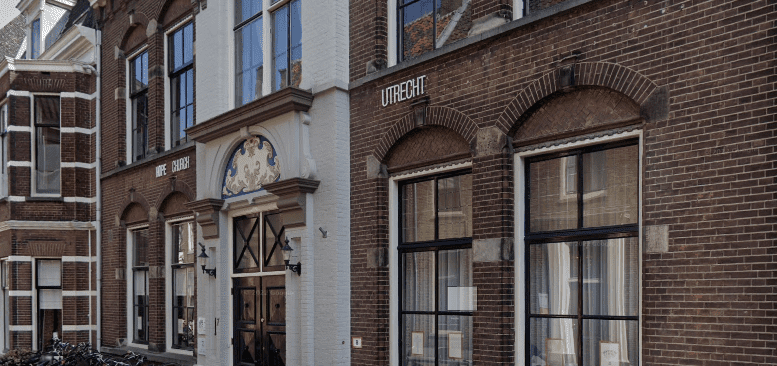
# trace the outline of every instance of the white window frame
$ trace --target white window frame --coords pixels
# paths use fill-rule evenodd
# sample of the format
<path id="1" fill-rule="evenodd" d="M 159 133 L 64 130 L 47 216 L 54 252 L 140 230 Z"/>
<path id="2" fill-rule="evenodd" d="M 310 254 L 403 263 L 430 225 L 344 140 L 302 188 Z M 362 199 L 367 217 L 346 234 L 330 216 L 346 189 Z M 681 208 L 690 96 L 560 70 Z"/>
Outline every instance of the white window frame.
<path id="1" fill-rule="evenodd" d="M 133 131 L 132 120 L 133 113 L 130 84 L 131 84 L 130 73 L 131 62 L 138 56 L 149 49 L 149 46 L 146 44 L 130 54 L 129 56 L 125 58 L 125 111 L 126 123 L 125 138 L 126 152 L 125 161 L 127 165 L 134 163 Z"/>
<path id="2" fill-rule="evenodd" d="M 465 162 L 449 166 L 436 168 L 419 172 L 398 175 L 390 177 L 388 186 L 389 194 L 389 285 L 389 323 L 390 361 L 389 365 L 394 366 L 398 366 L 400 361 L 399 346 L 399 331 L 398 327 L 399 317 L 399 264 L 398 260 L 399 228 L 398 214 L 399 206 L 399 183 L 404 180 L 421 177 L 436 175 L 447 172 L 459 170 L 472 167 L 472 162 Z"/>
<path id="3" fill-rule="evenodd" d="M 134 303 L 133 299 L 134 295 L 134 290 L 133 286 L 134 282 L 133 267 L 134 250 L 135 246 L 133 232 L 138 230 L 149 229 L 149 224 L 146 223 L 129 227 L 126 230 L 126 270 L 125 274 L 126 290 L 126 343 L 131 346 L 143 349 L 148 349 L 148 344 L 144 344 L 134 343 L 135 318 L 134 313 Z M 150 297 L 150 293 L 146 296 Z"/>
<path id="4" fill-rule="evenodd" d="M 184 26 L 190 23 L 194 25 L 194 17 L 190 15 L 174 25 L 169 29 L 165 31 L 163 44 L 164 52 L 164 97 L 164 104 L 165 116 L 164 125 L 165 147 L 165 151 L 169 150 L 173 147 L 171 139 L 172 132 L 171 119 L 172 106 L 171 93 L 172 87 L 169 75 L 169 36 Z M 196 87 L 196 79 L 192 89 L 194 91 Z M 193 51 L 196 42 L 192 40 Z M 196 27 L 193 27 L 194 31 L 196 32 Z"/>
<path id="5" fill-rule="evenodd" d="M 9 194 L 9 184 L 8 163 L 9 159 L 8 155 L 9 153 L 8 144 L 9 138 L 8 133 L 9 120 L 8 102 L 6 101 L 0 105 L 0 154 L 2 157 L 0 160 L 0 197 L 7 197 Z M 0 342 L 0 346 L 5 343 Z"/>
<path id="6" fill-rule="evenodd" d="M 62 197 L 62 115 L 62 98 L 60 93 L 35 93 L 30 95 L 30 137 L 31 157 L 30 166 L 31 187 L 30 197 Z M 36 164 L 37 155 L 36 154 L 37 146 L 35 120 L 36 115 L 35 100 L 36 96 L 54 96 L 59 97 L 59 109 L 60 149 L 60 185 L 58 194 L 44 193 L 37 193 Z"/>
<path id="7" fill-rule="evenodd" d="M 173 260 L 172 225 L 189 221 L 193 223 L 195 227 L 195 243 L 194 250 L 196 259 L 198 245 L 196 245 L 197 236 L 196 223 L 193 216 L 186 216 L 168 220 L 165 224 L 165 274 L 166 278 L 165 285 L 165 308 L 166 352 L 190 356 L 193 350 L 188 350 L 173 348 L 172 336 L 174 324 L 172 324 L 173 304 L 172 300 L 173 294 L 173 275 L 172 268 Z M 195 272 L 195 278 L 197 275 L 197 261 L 195 260 L 194 264 Z M 195 313 L 197 308 L 197 300 L 195 295 Z M 195 338 L 197 338 L 197 332 L 195 328 Z"/>
<path id="8" fill-rule="evenodd" d="M 514 354 L 515 360 L 525 360 L 525 342 L 526 336 L 524 332 L 526 319 L 525 298 L 526 300 L 525 275 L 526 270 L 524 258 L 526 254 L 525 233 L 525 218 L 524 214 L 526 205 L 525 198 L 526 159 L 534 156 L 569 150 L 587 146 L 619 141 L 638 137 L 639 159 L 638 221 L 639 264 L 638 268 L 639 280 L 638 298 L 639 302 L 638 322 L 639 338 L 638 360 L 643 360 L 642 351 L 642 252 L 643 229 L 642 224 L 642 175 L 643 137 L 642 130 L 636 130 L 616 134 L 573 142 L 516 153 L 514 157 L 514 194 L 515 200 L 514 231 L 515 235 L 514 239 L 515 267 L 514 276 L 515 290 L 514 294 L 515 314 L 515 333 Z"/>

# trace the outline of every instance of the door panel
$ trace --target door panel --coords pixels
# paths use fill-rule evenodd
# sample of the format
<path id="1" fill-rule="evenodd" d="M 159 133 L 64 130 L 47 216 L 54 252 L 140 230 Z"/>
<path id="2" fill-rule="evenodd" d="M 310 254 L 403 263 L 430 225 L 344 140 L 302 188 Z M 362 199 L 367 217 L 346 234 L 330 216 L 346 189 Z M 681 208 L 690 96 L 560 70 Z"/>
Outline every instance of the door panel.
<path id="1" fill-rule="evenodd" d="M 285 366 L 286 354 L 285 313 L 286 298 L 285 293 L 285 276 L 280 275 L 233 278 L 234 312 L 235 365 L 246 366 Z"/>

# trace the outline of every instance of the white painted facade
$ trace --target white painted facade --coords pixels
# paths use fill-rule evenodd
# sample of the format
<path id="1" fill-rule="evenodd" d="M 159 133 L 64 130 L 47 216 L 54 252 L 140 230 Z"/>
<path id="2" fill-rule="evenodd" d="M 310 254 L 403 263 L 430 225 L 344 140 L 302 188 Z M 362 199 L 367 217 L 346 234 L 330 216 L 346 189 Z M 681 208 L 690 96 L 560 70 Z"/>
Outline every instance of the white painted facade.
<path id="1" fill-rule="evenodd" d="M 321 183 L 313 194 L 305 194 L 306 206 L 305 226 L 286 230 L 286 236 L 294 249 L 291 263 L 302 262 L 301 275 L 285 270 L 286 302 L 286 365 L 335 365 L 350 364 L 350 177 L 348 70 L 349 48 L 348 0 L 302 0 L 302 80 L 299 88 L 311 91 L 314 96 L 311 108 L 306 112 L 291 112 L 255 123 L 238 131 L 205 143 L 196 143 L 197 200 L 210 198 L 221 199 L 224 175 L 230 156 L 238 145 L 251 135 L 262 135 L 271 142 L 276 151 L 281 171 L 280 180 L 298 177 L 317 180 Z M 248 213 L 267 212 L 277 208 L 277 197 L 264 190 L 226 199 L 218 217 L 219 237 L 205 240 L 198 229 L 198 241 L 205 245 L 209 259 L 208 268 L 216 268 L 219 274 L 215 278 L 203 273 L 197 265 L 197 317 L 204 320 L 205 330 L 198 329 L 197 360 L 198 365 L 233 365 L 234 347 L 230 341 L 233 336 L 232 255 L 232 219 Z M 197 124 L 235 109 L 235 64 L 234 1 L 211 1 L 195 17 L 195 76 Z M 269 75 L 272 39 L 270 32 L 265 32 L 264 53 L 265 74 Z M 271 0 L 265 0 L 263 9 L 270 9 Z M 270 94 L 268 82 L 262 94 Z M 325 239 L 321 230 L 328 232 Z"/>

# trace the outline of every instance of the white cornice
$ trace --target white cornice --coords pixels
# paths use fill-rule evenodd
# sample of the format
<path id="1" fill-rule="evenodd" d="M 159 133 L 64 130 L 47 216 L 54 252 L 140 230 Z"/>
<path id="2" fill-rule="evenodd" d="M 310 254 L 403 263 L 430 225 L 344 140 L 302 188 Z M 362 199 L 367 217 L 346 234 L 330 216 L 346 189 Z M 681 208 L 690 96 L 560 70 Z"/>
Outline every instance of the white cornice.
<path id="1" fill-rule="evenodd" d="M 13 229 L 14 230 L 93 230 L 96 228 L 92 222 L 55 221 L 24 221 L 10 220 L 8 221 L 0 222 L 0 232 Z"/>
<path id="2" fill-rule="evenodd" d="M 39 0 L 21 0 L 16 6 L 16 7 L 20 12 L 24 13 L 35 3 L 36 3 L 40 4 Z"/>
<path id="3" fill-rule="evenodd" d="M 96 41 L 95 30 L 91 28 L 78 25 L 74 25 L 53 44 L 44 51 L 38 59 L 56 59 L 63 60 L 78 59 L 90 52 L 94 52 Z"/>
<path id="4" fill-rule="evenodd" d="M 7 70 L 14 71 L 47 72 L 77 72 L 86 74 L 90 74 L 91 70 L 88 68 L 84 68 L 82 64 L 73 61 L 49 60 L 40 60 L 42 59 L 28 60 L 12 59 L 6 58 L 7 66 Z M 0 67 L 0 77 L 2 77 L 4 73 L 4 68 Z"/>

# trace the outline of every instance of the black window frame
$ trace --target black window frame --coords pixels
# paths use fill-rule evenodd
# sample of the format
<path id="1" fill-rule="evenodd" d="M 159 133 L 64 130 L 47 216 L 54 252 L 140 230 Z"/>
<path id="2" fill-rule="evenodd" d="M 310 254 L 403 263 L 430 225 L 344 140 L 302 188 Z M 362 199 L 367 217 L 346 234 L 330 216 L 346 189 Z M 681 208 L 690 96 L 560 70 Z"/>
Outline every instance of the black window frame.
<path id="1" fill-rule="evenodd" d="M 177 139 L 174 138 L 180 127 L 181 119 L 179 118 L 177 124 L 174 117 L 177 112 L 180 116 L 181 111 L 186 111 L 189 106 L 192 106 L 191 126 L 185 120 L 186 128 L 194 126 L 196 123 L 194 113 L 195 96 L 194 67 L 195 54 L 192 52 L 192 59 L 177 68 L 174 67 L 175 59 L 175 45 L 174 38 L 177 33 L 183 32 L 182 39 L 184 43 L 181 49 L 185 56 L 185 29 L 190 26 L 192 36 L 191 43 L 192 51 L 194 47 L 195 26 L 193 20 L 183 24 L 168 34 L 168 65 L 167 69 L 170 88 L 170 109 L 169 113 L 170 121 L 170 131 L 169 136 L 171 148 L 185 144 L 188 140 L 188 136 L 185 132 Z M 191 84 L 192 103 L 186 103 L 176 109 L 175 106 L 180 100 L 180 94 L 176 99 L 174 81 L 181 77 L 186 79 L 189 72 L 191 72 L 192 86 Z"/>
<path id="2" fill-rule="evenodd" d="M 135 89 L 135 61 L 140 60 L 142 69 L 144 66 L 147 77 L 149 69 L 148 64 L 149 53 L 147 48 L 135 54 L 129 61 L 128 73 L 129 87 L 129 102 L 127 107 L 131 110 L 130 114 L 131 134 L 131 146 L 130 150 L 131 158 L 131 162 L 139 161 L 146 158 L 148 153 L 148 92 L 149 86 L 148 79 L 144 87 Z M 138 141 L 139 133 L 140 135 L 142 141 Z M 145 66 L 143 58 L 145 54 Z M 138 113 L 142 110 L 145 113 Z"/>
<path id="3" fill-rule="evenodd" d="M 404 315 L 433 315 L 435 319 L 435 345 L 434 366 L 440 363 L 439 333 L 439 318 L 446 316 L 467 316 L 474 317 L 474 311 L 440 311 L 439 286 L 440 279 L 439 274 L 440 252 L 459 249 L 472 249 L 472 237 L 445 239 L 439 240 L 439 216 L 437 211 L 439 195 L 438 190 L 438 180 L 456 176 L 473 175 L 470 168 L 405 180 L 398 182 L 397 218 L 398 226 L 397 266 L 398 270 L 398 330 L 399 365 L 405 365 L 403 350 L 403 335 L 404 331 L 403 324 Z M 405 242 L 403 232 L 403 187 L 407 185 L 427 181 L 433 181 L 435 206 L 434 239 L 425 241 Z M 403 273 L 404 269 L 402 262 L 403 254 L 417 252 L 434 252 L 435 269 L 434 278 L 434 311 L 425 311 L 403 310 L 404 299 L 403 295 L 405 286 Z"/>
<path id="4" fill-rule="evenodd" d="M 585 175 L 583 161 L 583 154 L 623 147 L 639 145 L 639 138 L 634 138 L 572 149 L 559 152 L 526 158 L 524 182 L 525 191 L 524 220 L 524 266 L 526 275 L 524 281 L 524 287 L 526 291 L 524 302 L 525 310 L 524 338 L 525 362 L 528 366 L 531 362 L 531 319 L 576 319 L 578 332 L 576 341 L 577 355 L 577 365 L 583 365 L 584 357 L 583 340 L 584 336 L 583 325 L 584 320 L 618 320 L 637 321 L 639 325 L 640 316 L 590 315 L 584 314 L 583 307 L 584 256 L 582 250 L 584 241 L 639 237 L 639 222 L 637 217 L 635 224 L 628 224 L 585 228 L 584 223 L 584 189 Z M 531 275 L 530 246 L 562 242 L 576 242 L 578 250 L 577 261 L 577 309 L 576 314 L 571 315 L 531 314 Z M 531 164 L 570 156 L 576 156 L 577 178 L 575 195 L 577 196 L 577 228 L 548 231 L 531 232 Z M 638 364 L 642 361 L 637 354 Z M 639 157 L 634 163 L 639 165 Z M 566 181 L 563 190 L 567 191 Z M 567 174 L 565 165 L 563 174 Z M 636 330 L 641 333 L 640 329 Z"/>
<path id="5" fill-rule="evenodd" d="M 43 309 L 40 308 L 40 290 L 60 290 L 60 296 L 62 296 L 62 282 L 63 278 L 62 274 L 63 268 L 61 259 L 53 258 L 36 258 L 35 277 L 35 289 L 38 294 L 36 304 L 36 311 L 37 309 L 36 319 L 38 319 L 37 330 L 37 344 L 38 350 L 43 350 L 44 348 L 51 339 L 43 339 L 44 329 L 43 331 L 44 324 L 40 320 Z M 39 284 L 40 277 L 38 273 L 40 264 L 43 261 L 54 261 L 59 262 L 60 273 L 58 286 L 43 286 Z M 63 323 L 64 311 L 63 306 L 59 310 L 59 317 L 58 321 L 60 333 L 59 336 L 60 340 L 62 337 Z"/>

